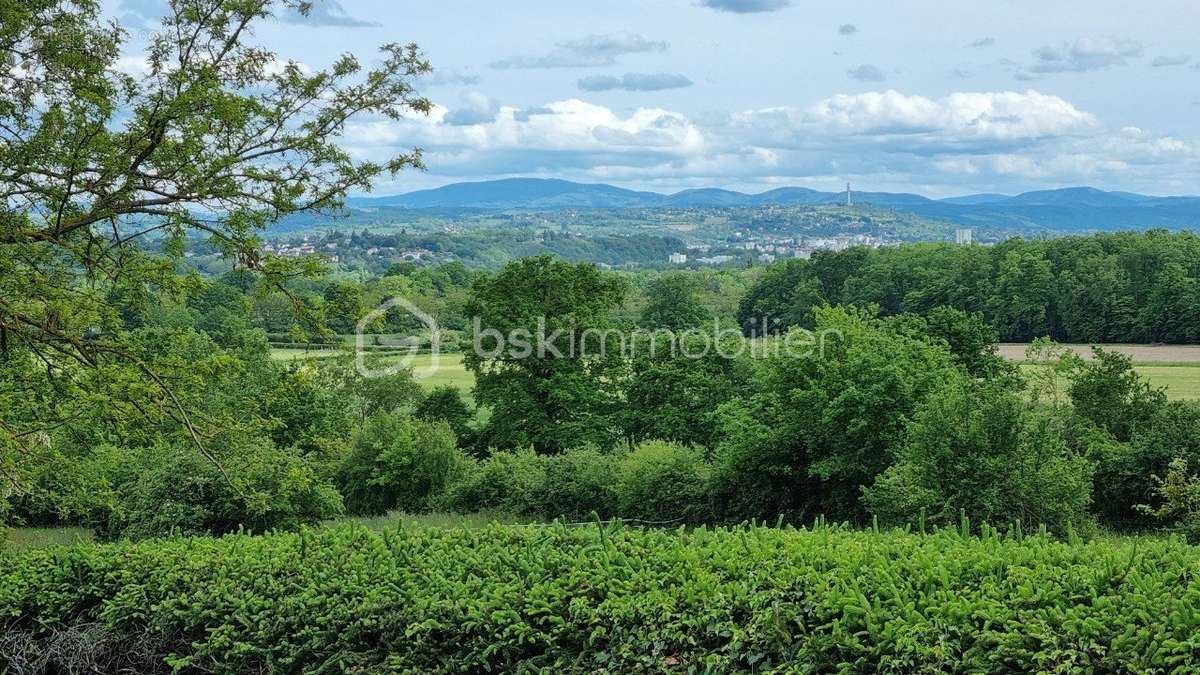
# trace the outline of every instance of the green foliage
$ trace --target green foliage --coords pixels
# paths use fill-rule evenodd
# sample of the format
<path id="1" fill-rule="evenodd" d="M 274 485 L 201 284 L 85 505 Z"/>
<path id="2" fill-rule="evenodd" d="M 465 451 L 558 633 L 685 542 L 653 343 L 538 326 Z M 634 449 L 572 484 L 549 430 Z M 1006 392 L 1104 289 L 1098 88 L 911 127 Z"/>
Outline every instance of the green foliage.
<path id="1" fill-rule="evenodd" d="M 865 312 L 824 308 L 816 311 L 819 340 L 813 354 L 806 357 L 783 353 L 759 361 L 761 373 L 751 393 L 723 407 L 722 446 L 718 453 L 717 489 L 725 503 L 740 504 L 734 515 L 741 518 L 772 518 L 781 513 L 796 516 L 818 511 L 838 519 L 861 519 L 860 490 L 893 463 L 911 416 L 931 390 L 962 375 L 945 347 L 906 335 Z"/>
<path id="2" fill-rule="evenodd" d="M 1043 524 L 1060 535 L 1087 523 L 1093 465 L 1070 451 L 1049 418 L 1014 393 L 986 383 L 953 381 L 927 398 L 909 426 L 897 463 L 885 471 L 864 493 L 865 506 L 885 522 L 915 524 L 920 514 L 932 524 L 952 527 L 964 512 L 972 523 L 1006 527 L 1018 521 L 1028 531 Z"/>
<path id="3" fill-rule="evenodd" d="M 616 514 L 618 502 L 617 487 L 617 456 L 591 448 L 577 448 L 555 455 L 539 455 L 529 450 L 510 452 L 497 452 L 475 465 L 451 486 L 443 505 L 462 513 L 489 510 L 542 519 L 565 518 L 572 520 L 588 519 L 595 513 L 605 517 Z"/>
<path id="4" fill-rule="evenodd" d="M 156 427 L 174 426 L 174 436 L 190 437 L 201 455 L 213 456 L 197 439 L 230 433 L 228 424 L 245 422 L 232 404 L 214 416 L 212 408 L 190 406 L 201 395 L 184 390 L 215 361 L 211 356 L 195 360 L 159 357 L 140 331 L 156 305 L 186 303 L 201 316 L 182 315 L 220 345 L 236 353 L 248 339 L 247 308 L 231 290 L 251 288 L 240 275 L 250 272 L 266 287 L 278 290 L 323 268 L 316 259 L 286 259 L 264 254 L 257 233 L 286 215 L 338 208 L 349 191 L 369 189 L 374 179 L 420 164 L 420 153 L 400 154 L 379 162 L 354 160 L 338 142 L 349 121 L 362 114 L 395 118 L 430 111 L 432 104 L 413 90 L 414 79 L 431 69 L 415 45 L 384 44 L 369 69 L 351 55 L 340 56 L 322 71 L 303 68 L 247 40 L 257 27 L 302 4 L 277 0 L 205 0 L 167 3 L 162 21 L 136 41 L 147 62 L 145 74 L 127 75 L 117 62 L 128 50 L 131 33 L 104 19 L 102 3 L 86 0 L 3 1 L 0 41 L 4 46 L 4 87 L 0 87 L 0 195 L 0 371 L 15 363 L 33 391 L 55 391 L 54 397 L 29 406 L 10 406 L 11 392 L 0 387 L 0 460 L 6 492 L 28 490 L 26 437 L 47 433 L 93 435 L 96 429 L 123 428 L 149 416 Z M 199 236 L 239 272 L 214 284 L 177 274 L 187 236 Z M 310 327 L 314 307 L 297 301 L 298 326 Z M 182 323 L 154 328 L 182 330 Z M 145 246 L 151 233 L 162 238 Z"/>
<path id="5" fill-rule="evenodd" d="M 1137 509 L 1141 505 L 1158 506 L 1160 501 L 1155 477 L 1167 476 L 1172 461 L 1181 460 L 1190 466 L 1200 466 L 1200 403 L 1177 401 L 1163 404 L 1129 442 L 1121 442 L 1106 434 L 1087 439 L 1086 448 L 1097 465 L 1094 493 L 1096 508 L 1104 523 L 1121 528 L 1148 528 L 1163 522 L 1149 517 L 1145 509 Z"/>
<path id="6" fill-rule="evenodd" d="M 1189 672 L 1196 661 L 1198 549 L 1170 540 L 1058 542 L 1039 535 L 967 538 L 949 530 L 923 536 L 894 531 L 875 533 L 820 527 L 810 531 L 749 527 L 680 532 L 622 527 L 493 527 L 437 529 L 406 526 L 376 534 L 355 526 L 287 534 L 62 547 L 7 554 L 0 568 L 0 611 L 9 640 L 24 638 L 28 651 L 0 655 L 14 671 L 42 653 L 57 653 L 64 662 L 80 652 L 53 652 L 55 641 L 89 625 L 111 645 L 148 645 L 116 653 L 132 671 L 263 672 L 789 672 L 801 667 L 817 672 Z M 103 660 L 89 670 L 115 671 Z"/>
<path id="7" fill-rule="evenodd" d="M 1179 457 L 1170 462 L 1166 477 L 1154 477 L 1155 484 L 1154 491 L 1160 502 L 1158 508 L 1152 508 L 1146 505 L 1139 505 L 1139 510 L 1171 525 L 1174 530 L 1184 535 L 1188 542 L 1194 544 L 1200 543 L 1200 478 L 1188 472 L 1188 461 Z"/>
<path id="8" fill-rule="evenodd" d="M 1073 375 L 1068 392 L 1075 411 L 1094 425 L 1105 430 L 1118 440 L 1127 441 L 1138 431 L 1145 428 L 1167 401 L 1165 391 L 1153 387 L 1139 376 L 1133 368 L 1131 357 L 1114 351 L 1107 351 L 1097 347 L 1093 351 L 1094 358 L 1083 363 Z"/>
<path id="9" fill-rule="evenodd" d="M 139 449 L 101 448 L 94 459 L 101 482 L 95 486 L 108 493 L 107 509 L 95 508 L 89 517 L 102 536 L 138 539 L 176 534 L 220 534 L 244 529 L 256 532 L 278 529 L 291 529 L 340 515 L 343 502 L 334 487 L 302 460 L 271 445 L 269 441 L 251 441 L 222 453 L 222 465 L 229 474 L 225 476 L 190 447 L 157 446 Z"/>
<path id="10" fill-rule="evenodd" d="M 432 502 L 467 465 L 467 459 L 458 448 L 454 434 L 446 423 L 417 420 L 392 412 L 377 414 L 369 418 L 355 436 L 349 454 L 338 471 L 336 480 L 350 513 L 358 515 L 376 515 L 395 509 L 416 512 L 426 510 Z"/>
<path id="11" fill-rule="evenodd" d="M 626 285 L 620 278 L 602 272 L 593 264 L 572 264 L 541 256 L 510 263 L 495 275 L 478 278 L 473 286 L 467 312 L 479 323 L 475 333 L 480 344 L 466 353 L 465 362 L 476 378 L 475 400 L 493 409 L 482 434 L 487 445 L 504 448 L 531 447 L 542 453 L 558 452 L 567 448 L 588 445 L 609 447 L 618 439 L 612 419 L 619 401 L 615 372 L 624 366 L 619 349 L 600 349 L 597 342 L 613 324 L 609 313 L 622 303 Z M 513 335 L 524 336 L 529 354 L 514 351 Z M 498 347 L 497 335 L 508 345 L 491 359 L 485 356 Z"/>
<path id="12" fill-rule="evenodd" d="M 637 342 L 624 386 L 624 402 L 620 409 L 620 424 L 626 436 L 633 441 L 657 439 L 708 447 L 716 445 L 720 438 L 718 407 L 751 387 L 752 375 L 748 358 L 736 354 L 746 346 L 741 343 L 720 348 L 707 337 L 692 340 L 687 336 L 658 336 Z"/>
<path id="13" fill-rule="evenodd" d="M 700 286 L 697 275 L 682 273 L 672 273 L 654 279 L 647 284 L 644 291 L 648 302 L 642 313 L 639 325 L 644 328 L 680 331 L 700 326 L 712 320 L 712 315 L 699 299 Z"/>
<path id="14" fill-rule="evenodd" d="M 711 467 L 699 449 L 660 441 L 646 441 L 621 458 L 618 470 L 618 485 L 619 513 L 624 517 L 656 522 L 702 522 L 711 518 L 712 508 L 709 504 Z"/>
<path id="15" fill-rule="evenodd" d="M 789 260 L 770 266 L 747 291 L 738 307 L 737 320 L 747 332 L 756 326 L 782 332 L 793 326 L 813 326 L 813 309 L 825 305 L 877 306 L 885 317 L 905 313 L 928 315 L 938 307 L 951 307 L 972 314 L 981 313 L 1003 342 L 1025 342 L 1044 335 L 1068 343 L 1121 342 L 1193 343 L 1200 338 L 1200 270 L 1194 262 L 1200 258 L 1200 235 L 1153 230 L 1025 241 L 1014 238 L 991 247 L 918 244 L 874 249 L 854 248 L 841 252 L 819 252 L 811 261 Z"/>
<path id="16" fill-rule="evenodd" d="M 442 421 L 449 425 L 458 439 L 460 446 L 467 446 L 472 442 L 474 433 L 470 426 L 474 414 L 465 401 L 458 387 L 447 385 L 435 388 L 426 395 L 416 404 L 413 414 L 416 418 L 431 421 Z"/>

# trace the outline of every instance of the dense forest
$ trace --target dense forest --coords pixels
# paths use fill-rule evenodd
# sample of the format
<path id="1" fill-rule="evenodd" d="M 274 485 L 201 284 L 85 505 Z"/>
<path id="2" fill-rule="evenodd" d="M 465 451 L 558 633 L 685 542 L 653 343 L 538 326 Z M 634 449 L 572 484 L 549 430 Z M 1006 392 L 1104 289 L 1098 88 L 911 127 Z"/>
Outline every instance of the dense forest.
<path id="1" fill-rule="evenodd" d="M 831 304 L 874 305 L 885 315 L 908 313 L 924 314 L 941 305 L 984 314 L 1002 341 L 1025 342 L 1045 335 L 1064 342 L 1139 342 L 1194 343 L 1200 340 L 1200 237 L 1188 232 L 1176 233 L 1156 230 L 1030 241 L 1015 239 L 988 247 L 929 244 L 817 253 L 811 261 L 788 261 L 772 267 L 755 285 L 738 310 L 738 319 L 747 327 L 767 316 L 781 330 L 791 326 L 812 326 L 813 308 Z"/>

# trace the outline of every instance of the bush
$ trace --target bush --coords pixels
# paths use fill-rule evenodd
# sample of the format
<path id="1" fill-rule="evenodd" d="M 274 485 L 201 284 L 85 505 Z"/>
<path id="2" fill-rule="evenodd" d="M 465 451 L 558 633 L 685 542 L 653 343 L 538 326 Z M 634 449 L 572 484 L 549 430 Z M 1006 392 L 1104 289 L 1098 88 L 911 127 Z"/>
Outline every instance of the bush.
<path id="1" fill-rule="evenodd" d="M 1087 523 L 1093 467 L 1087 460 L 1072 453 L 1047 418 L 1013 393 L 986 383 L 957 380 L 931 396 L 919 410 L 910 426 L 898 463 L 887 470 L 872 486 L 864 490 L 864 501 L 872 513 L 891 523 L 913 523 L 923 511 L 932 524 L 950 525 L 959 521 L 960 509 L 974 522 L 1003 526 L 1019 521 L 1026 529 L 1044 525 L 1060 533 Z"/>
<path id="2" fill-rule="evenodd" d="M 679 532 L 623 527 L 495 527 L 479 529 L 406 528 L 377 534 L 349 525 L 296 534 L 165 540 L 138 544 L 86 545 L 0 554 L 0 615 L 5 623 L 0 665 L 20 673 L 22 654 L 4 648 L 21 641 L 30 653 L 50 653 L 63 636 L 91 625 L 114 645 L 153 644 L 128 672 L 161 671 L 165 662 L 181 673 L 320 672 L 546 672 L 569 673 L 684 672 L 1193 672 L 1197 663 L 1195 606 L 1200 595 L 1200 550 L 1176 541 L 1100 539 L 1086 544 L 1059 543 L 1045 537 L 963 538 L 950 531 L 924 536 L 894 532 L 873 533 L 824 528 L 811 531 L 749 527 Z"/>
<path id="3" fill-rule="evenodd" d="M 1155 510 L 1147 505 L 1140 505 L 1138 509 L 1167 523 L 1177 532 L 1183 535 L 1189 543 L 1195 544 L 1200 543 L 1200 478 L 1189 473 L 1187 461 L 1181 458 L 1171 461 L 1166 477 L 1154 477 L 1156 485 L 1155 492 L 1161 503 Z"/>
<path id="4" fill-rule="evenodd" d="M 91 522 L 101 537 L 139 539 L 173 534 L 220 534 L 244 529 L 255 532 L 293 528 L 333 517 L 342 513 L 342 501 L 336 490 L 301 459 L 272 445 L 269 440 L 250 440 L 243 447 L 223 450 L 220 470 L 193 447 L 159 446 L 135 449 L 107 447 L 97 451 L 96 461 L 112 499 L 94 502 L 110 504 L 110 509 L 92 511 Z"/>
<path id="5" fill-rule="evenodd" d="M 416 512 L 427 510 L 432 502 L 467 464 L 468 460 L 458 448 L 454 434 L 446 423 L 412 419 L 395 412 L 385 412 L 370 417 L 354 437 L 350 453 L 338 471 L 336 479 L 350 513 L 361 515 L 376 515 L 394 509 Z"/>
<path id="6" fill-rule="evenodd" d="M 587 519 L 593 512 L 606 517 L 614 514 L 617 502 L 616 489 L 617 459 L 612 455 L 590 448 L 581 448 L 550 456 L 537 455 L 531 449 L 512 452 L 498 452 L 477 464 L 449 489 L 444 506 L 454 511 L 469 512 L 497 510 L 517 515 L 547 519 L 562 517 L 573 520 Z"/>
<path id="7" fill-rule="evenodd" d="M 709 505 L 709 484 L 712 471 L 700 450 L 660 441 L 649 441 L 641 444 L 621 459 L 618 471 L 618 491 L 619 513 L 622 517 L 654 521 L 700 522 L 711 516 L 712 510 Z"/>
<path id="8" fill-rule="evenodd" d="M 1155 411 L 1152 418 L 1136 432 L 1128 443 L 1122 443 L 1101 432 L 1095 432 L 1099 437 L 1090 439 L 1086 445 L 1089 455 L 1098 465 L 1093 490 L 1097 511 L 1105 525 L 1123 529 L 1141 529 L 1155 526 L 1161 523 L 1136 507 L 1143 504 L 1157 506 L 1161 498 L 1156 492 L 1155 476 L 1166 477 L 1172 460 L 1179 459 L 1192 466 L 1200 465 L 1200 403 L 1193 401 L 1173 401 L 1164 404 Z"/>

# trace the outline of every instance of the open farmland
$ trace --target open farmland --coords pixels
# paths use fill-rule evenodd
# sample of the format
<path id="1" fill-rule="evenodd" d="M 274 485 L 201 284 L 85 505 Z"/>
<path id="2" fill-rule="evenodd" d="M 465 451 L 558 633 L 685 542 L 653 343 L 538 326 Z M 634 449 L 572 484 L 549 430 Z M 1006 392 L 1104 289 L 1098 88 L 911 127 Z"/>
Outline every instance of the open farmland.
<path id="1" fill-rule="evenodd" d="M 1149 381 L 1153 386 L 1165 388 L 1169 398 L 1178 400 L 1189 399 L 1200 399 L 1200 346 L 1192 345 L 1098 345 L 1104 349 L 1129 355 L 1133 360 L 1135 371 Z M 1000 355 L 1015 361 L 1024 361 L 1027 344 L 1009 343 L 1000 345 Z M 1086 360 L 1092 360 L 1092 353 L 1089 345 L 1064 345 Z M 1024 364 L 1023 368 L 1027 371 L 1035 366 Z"/>

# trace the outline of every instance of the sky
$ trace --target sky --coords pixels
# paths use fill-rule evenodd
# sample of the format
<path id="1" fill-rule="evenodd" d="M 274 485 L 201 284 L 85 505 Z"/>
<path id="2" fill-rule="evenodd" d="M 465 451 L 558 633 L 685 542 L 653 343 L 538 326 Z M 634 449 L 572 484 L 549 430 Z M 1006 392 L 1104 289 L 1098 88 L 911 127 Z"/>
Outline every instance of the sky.
<path id="1" fill-rule="evenodd" d="M 309 17 L 285 14 L 259 27 L 253 38 L 286 59 L 319 70 L 347 51 L 370 63 L 384 42 L 417 42 L 436 69 L 416 86 L 437 105 L 432 113 L 400 120 L 359 119 L 348 127 L 340 143 L 357 158 L 384 159 L 417 146 L 425 151 L 426 172 L 407 172 L 375 185 L 375 194 L 390 194 L 462 181 L 519 176 L 551 177 L 667 192 L 701 186 L 757 192 L 788 184 L 823 189 L 909 191 L 936 197 L 985 192 L 1009 193 L 1078 185 L 1162 195 L 1200 193 L 1200 4 L 1192 0 L 999 0 L 968 2 L 945 0 L 449 0 L 316 0 Z M 164 0 L 109 0 L 105 8 L 132 32 L 151 25 Z"/>

